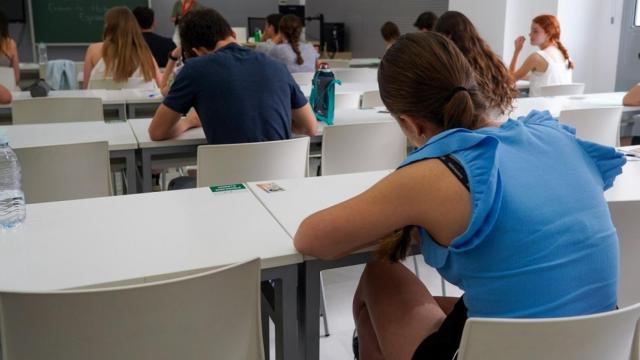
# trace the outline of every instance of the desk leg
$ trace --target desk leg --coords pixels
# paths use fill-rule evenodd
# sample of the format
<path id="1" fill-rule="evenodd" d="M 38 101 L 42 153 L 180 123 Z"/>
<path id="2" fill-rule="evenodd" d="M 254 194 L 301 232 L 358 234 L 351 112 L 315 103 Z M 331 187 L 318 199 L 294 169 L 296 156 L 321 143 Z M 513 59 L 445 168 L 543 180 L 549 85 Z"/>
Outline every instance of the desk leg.
<path id="1" fill-rule="evenodd" d="M 298 287 L 299 311 L 300 315 L 299 320 L 299 327 L 300 331 L 299 344 L 303 359 L 310 360 L 319 360 L 319 353 L 320 321 L 319 317 L 320 309 L 320 273 L 321 269 L 319 262 L 315 260 L 311 260 L 299 265 L 300 286 Z"/>
<path id="2" fill-rule="evenodd" d="M 131 119 L 136 119 L 136 106 L 133 104 L 129 104 L 128 107 L 128 118 Z"/>
<path id="3" fill-rule="evenodd" d="M 297 302 L 297 292 L 296 290 L 298 282 L 297 265 L 291 265 L 272 269 L 266 269 L 262 271 L 262 280 L 276 280 L 275 294 L 274 299 L 274 322 L 276 325 L 276 359 L 281 360 L 300 359 L 297 347 L 298 343 Z M 263 340 L 268 342 L 268 337 Z M 270 354 L 265 354 L 266 359 Z"/>
<path id="4" fill-rule="evenodd" d="M 110 159 L 125 159 L 125 168 L 127 176 L 127 194 L 133 194 L 137 193 L 136 162 L 136 153 L 134 149 L 130 150 L 124 150 L 110 151 Z"/>
<path id="5" fill-rule="evenodd" d="M 152 171 L 151 152 L 142 148 L 141 152 L 142 182 L 142 192 L 147 193 L 152 191 Z"/>

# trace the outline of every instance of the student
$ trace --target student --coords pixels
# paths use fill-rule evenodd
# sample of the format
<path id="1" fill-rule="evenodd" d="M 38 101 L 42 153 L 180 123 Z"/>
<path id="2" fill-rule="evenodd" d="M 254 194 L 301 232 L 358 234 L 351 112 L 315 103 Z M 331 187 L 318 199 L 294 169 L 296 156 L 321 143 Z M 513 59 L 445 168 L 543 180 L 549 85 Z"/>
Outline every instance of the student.
<path id="1" fill-rule="evenodd" d="M 90 45 L 86 53 L 84 65 L 84 87 L 88 88 L 91 79 L 101 80 L 106 79 L 111 79 L 119 83 L 126 83 L 123 88 L 135 88 L 152 89 L 162 85 L 162 78 L 158 67 L 142 35 L 141 31 L 133 14 L 127 7 L 114 7 L 105 13 L 105 22 L 103 34 L 103 42 Z"/>
<path id="2" fill-rule="evenodd" d="M 173 83 L 166 98 L 157 111 L 149 128 L 151 140 L 161 140 L 174 137 L 192 127 L 202 126 L 209 144 L 226 144 L 271 141 L 289 139 L 293 133 L 315 136 L 317 122 L 305 97 L 287 70 L 285 66 L 265 55 L 243 47 L 238 44 L 229 23 L 214 9 L 202 9 L 189 12 L 180 23 L 180 37 L 184 48 L 189 57 Z M 193 106 L 198 116 L 190 116 L 181 119 Z M 168 71 L 173 65 L 173 60 L 169 59 Z"/>
<path id="3" fill-rule="evenodd" d="M 385 42 L 385 50 L 389 49 L 401 35 L 398 26 L 392 22 L 388 21 L 383 24 L 380 31 L 382 37 Z"/>
<path id="4" fill-rule="evenodd" d="M 540 50 L 530 55 L 519 69 L 516 69 L 519 57 L 526 40 L 524 36 L 518 37 L 515 42 L 515 47 L 514 54 L 509 69 L 511 74 L 515 80 L 525 79 L 528 75 L 530 82 L 530 88 L 529 93 L 532 97 L 539 96 L 540 87 L 550 85 L 568 84 L 572 83 L 572 71 L 574 64 L 570 58 L 568 51 L 564 46 L 560 40 L 561 31 L 559 22 L 555 16 L 551 15 L 541 15 L 533 19 L 531 26 L 530 39 L 531 45 L 539 47 Z"/>
<path id="5" fill-rule="evenodd" d="M 2 85 L 0 85 L 0 104 L 4 105 L 9 104 L 12 102 L 12 95 L 10 91 L 5 87 Z"/>
<path id="6" fill-rule="evenodd" d="M 13 68 L 16 82 L 16 86 L 19 86 L 20 80 L 19 58 L 17 46 L 14 40 L 10 37 L 8 21 L 4 13 L 0 10 L 0 67 L 6 67 Z"/>
<path id="7" fill-rule="evenodd" d="M 319 55 L 315 48 L 310 44 L 300 42 L 301 33 L 303 28 L 301 20 L 295 15 L 290 14 L 283 16 L 279 24 L 279 35 L 278 33 L 279 44 L 275 45 L 268 53 L 271 57 L 280 61 L 285 64 L 291 73 L 308 72 L 314 72 Z"/>
<path id="8" fill-rule="evenodd" d="M 265 27 L 263 33 L 262 40 L 264 40 L 256 45 L 256 51 L 267 53 L 278 43 L 279 39 L 279 24 L 283 16 L 280 14 L 275 13 L 268 16 L 266 19 Z"/>
<path id="9" fill-rule="evenodd" d="M 175 43 L 170 39 L 159 35 L 153 32 L 155 28 L 155 24 L 154 12 L 151 8 L 144 6 L 140 6 L 135 8 L 133 12 L 142 31 L 142 35 L 153 55 L 159 67 L 164 68 L 168 60 L 168 56 L 176 47 Z"/>
<path id="10" fill-rule="evenodd" d="M 416 28 L 421 32 L 432 31 L 438 19 L 437 15 L 430 11 L 426 11 L 419 15 L 419 16 L 416 20 L 413 25 Z"/>
<path id="11" fill-rule="evenodd" d="M 455 11 L 449 11 L 441 15 L 436 24 L 434 31 L 444 35 L 454 42 L 465 56 L 477 75 L 477 83 L 488 103 L 492 117 L 497 118 L 507 113 L 512 107 L 513 100 L 518 94 L 515 84 L 504 64 L 481 37 L 472 22 L 462 13 Z"/>
<path id="12" fill-rule="evenodd" d="M 355 294 L 353 305 L 361 359 L 452 359 L 458 347 L 467 317 L 516 318 L 541 318 L 585 315 L 615 310 L 618 275 L 618 240 L 603 193 L 613 182 L 626 159 L 613 148 L 582 141 L 547 112 L 533 112 L 525 118 L 498 123 L 487 116 L 488 105 L 472 69 L 459 49 L 443 35 L 434 32 L 405 34 L 386 52 L 379 69 L 379 83 L 382 100 L 413 145 L 418 147 L 397 170 L 358 196 L 312 215 L 303 221 L 294 237 L 294 245 L 302 254 L 324 259 L 335 259 L 378 244 L 380 259 L 366 266 Z M 435 298 L 412 272 L 397 261 L 404 258 L 413 241 L 420 243 L 424 259 L 447 280 L 465 290 L 463 298 Z"/>

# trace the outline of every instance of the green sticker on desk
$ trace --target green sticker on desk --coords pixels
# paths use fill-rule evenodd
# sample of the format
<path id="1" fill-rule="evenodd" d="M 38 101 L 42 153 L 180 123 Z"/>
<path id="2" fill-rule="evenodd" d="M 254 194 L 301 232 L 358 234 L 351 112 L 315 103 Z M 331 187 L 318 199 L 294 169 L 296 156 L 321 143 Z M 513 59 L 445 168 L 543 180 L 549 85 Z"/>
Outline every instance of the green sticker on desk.
<path id="1" fill-rule="evenodd" d="M 240 183 L 236 184 L 231 184 L 215 186 L 211 186 L 210 188 L 213 193 L 220 193 L 236 191 L 245 190 L 246 188 L 247 187 L 243 184 Z"/>

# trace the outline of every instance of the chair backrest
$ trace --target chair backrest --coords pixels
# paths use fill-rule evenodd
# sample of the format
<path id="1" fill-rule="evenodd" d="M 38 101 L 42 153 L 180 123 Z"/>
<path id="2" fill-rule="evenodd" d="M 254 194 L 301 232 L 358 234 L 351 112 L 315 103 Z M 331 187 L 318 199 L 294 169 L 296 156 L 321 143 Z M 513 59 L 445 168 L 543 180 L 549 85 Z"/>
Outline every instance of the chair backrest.
<path id="1" fill-rule="evenodd" d="M 110 162 L 107 142 L 94 142 L 64 145 L 60 145 L 14 149 L 22 167 L 22 187 L 27 203 L 37 203 L 78 199 L 107 196 L 111 194 Z"/>
<path id="2" fill-rule="evenodd" d="M 367 109 L 365 108 L 383 107 L 384 105 L 381 98 L 379 90 L 376 90 L 372 91 L 366 91 L 362 94 L 361 103 L 361 108 Z"/>
<path id="3" fill-rule="evenodd" d="M 241 43 L 243 43 L 247 42 L 248 38 L 248 31 L 246 27 L 232 27 L 232 30 L 235 32 L 237 41 Z"/>
<path id="4" fill-rule="evenodd" d="M 53 97 L 47 97 L 45 98 L 38 98 L 14 100 L 11 107 L 13 124 L 28 124 L 49 123 L 72 122 L 97 121 L 104 121 L 104 114 L 102 100 L 101 98 L 87 98 L 81 97 L 75 98 Z"/>
<path id="5" fill-rule="evenodd" d="M 514 359 L 525 360 L 543 359 L 548 360 L 621 360 L 638 359 L 637 338 L 636 329 L 640 315 L 640 303 L 624 309 L 594 315 L 552 319 L 492 319 L 470 318 L 465 324 L 457 359 L 462 360 L 510 360 Z"/>
<path id="6" fill-rule="evenodd" d="M 300 86 L 307 86 L 312 84 L 312 81 L 314 77 L 315 73 L 311 72 L 301 72 L 299 73 L 293 73 L 291 74 L 296 83 Z"/>
<path id="7" fill-rule="evenodd" d="M 55 359 L 78 360 L 137 359 L 141 360 L 164 359 L 264 359 L 260 321 L 260 259 L 177 279 L 142 285 L 94 290 L 67 291 L 47 293 L 0 293 L 0 310 L 3 359 L 29 359 L 34 360 Z"/>
<path id="8" fill-rule="evenodd" d="M 4 86 L 5 87 L 10 91 L 16 90 L 17 86 L 16 85 L 15 73 L 13 68 L 11 67 L 0 67 L 0 85 Z"/>
<path id="9" fill-rule="evenodd" d="M 350 60 L 346 59 L 320 59 L 319 62 L 328 64 L 331 69 L 348 69 L 350 66 Z"/>
<path id="10" fill-rule="evenodd" d="M 344 83 L 377 83 L 377 75 L 378 73 L 377 69 L 365 68 L 357 68 L 341 69 L 339 68 L 334 70 L 336 78 Z"/>
<path id="11" fill-rule="evenodd" d="M 569 125 L 575 128 L 577 137 L 586 140 L 610 146 L 617 146 L 619 142 L 619 134 L 622 111 L 621 107 L 611 107 L 607 108 L 598 108 L 571 110 L 561 111 L 559 119 L 561 123 Z"/>
<path id="12" fill-rule="evenodd" d="M 640 283 L 637 276 L 640 272 L 640 263 L 637 256 L 640 252 L 640 223 L 637 216 L 640 212 L 640 201 L 618 201 L 616 202 L 609 202 L 609 206 L 611 217 L 616 229 L 619 241 L 619 265 L 618 300 L 619 306 L 628 306 L 640 302 Z M 623 171 L 628 172 L 627 167 Z"/>
<path id="13" fill-rule="evenodd" d="M 253 143 L 218 145 L 206 145 L 198 147 L 197 162 L 198 166 L 197 181 L 198 186 L 207 186 L 265 180 L 276 179 L 301 178 L 306 177 L 308 170 L 308 159 L 310 139 L 306 136 L 289 140 Z"/>
<path id="14" fill-rule="evenodd" d="M 585 89 L 585 83 L 574 83 L 572 84 L 565 84 L 555 85 L 541 86 L 539 89 L 539 96 L 558 96 L 579 95 L 583 94 Z"/>
<path id="15" fill-rule="evenodd" d="M 394 169 L 400 165 L 407 155 L 407 140 L 396 121 L 376 122 L 328 126 L 324 128 L 322 151 L 322 164 L 321 169 L 322 175 L 328 175 Z"/>
<path id="16" fill-rule="evenodd" d="M 343 109 L 357 109 L 360 107 L 361 99 L 361 93 L 354 92 L 352 93 L 336 93 L 335 96 L 334 109 L 338 110 Z"/>

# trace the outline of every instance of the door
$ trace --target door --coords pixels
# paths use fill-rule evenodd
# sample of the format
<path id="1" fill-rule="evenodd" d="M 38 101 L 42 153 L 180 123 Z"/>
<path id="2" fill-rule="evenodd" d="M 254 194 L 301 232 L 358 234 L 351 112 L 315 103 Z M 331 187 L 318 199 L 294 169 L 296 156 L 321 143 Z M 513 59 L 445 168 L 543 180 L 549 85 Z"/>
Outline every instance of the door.
<path id="1" fill-rule="evenodd" d="M 640 0 L 625 0 L 623 4 L 621 37 L 616 84 L 616 91 L 626 91 L 636 84 L 640 83 Z"/>

